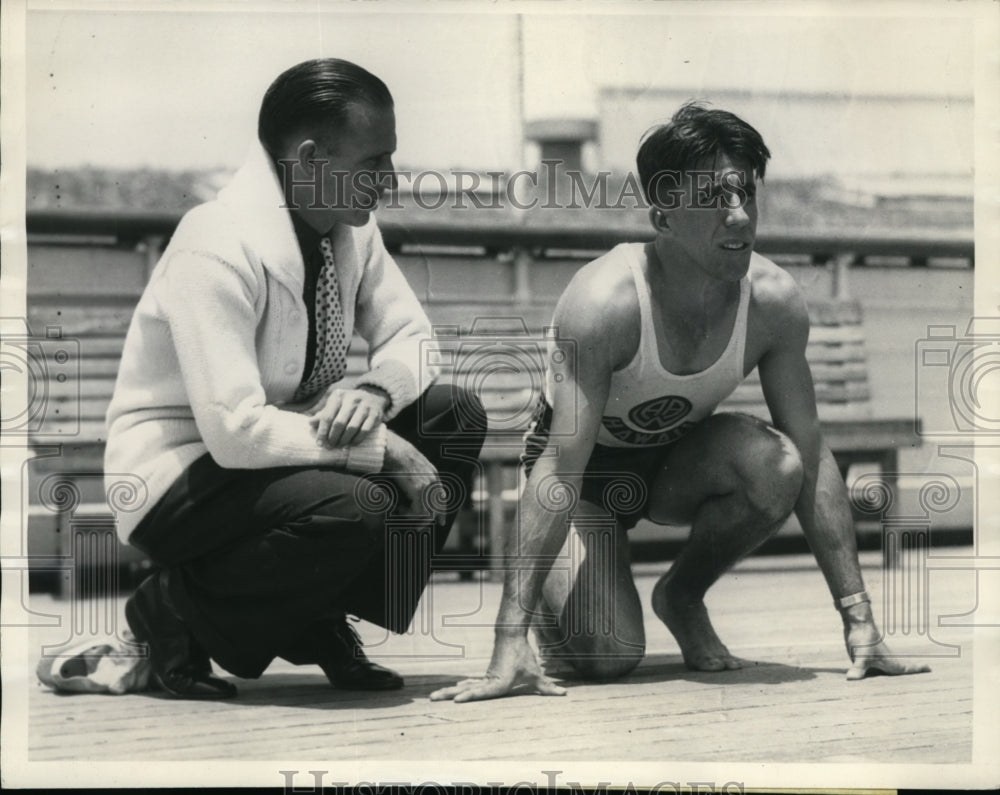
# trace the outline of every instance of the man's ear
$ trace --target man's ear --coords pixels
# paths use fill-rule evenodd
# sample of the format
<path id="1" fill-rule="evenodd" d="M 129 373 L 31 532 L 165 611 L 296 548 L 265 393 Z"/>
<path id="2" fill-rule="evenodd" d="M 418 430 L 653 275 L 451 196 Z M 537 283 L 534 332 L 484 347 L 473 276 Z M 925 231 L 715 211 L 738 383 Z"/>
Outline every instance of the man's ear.
<path id="1" fill-rule="evenodd" d="M 317 156 L 318 147 L 315 141 L 311 138 L 306 138 L 298 144 L 294 151 L 294 156 L 297 162 L 302 168 L 311 170 L 313 164 Z"/>
<path id="2" fill-rule="evenodd" d="M 648 215 L 650 222 L 654 229 L 659 234 L 668 234 L 671 230 L 666 211 L 654 205 L 650 207 Z"/>

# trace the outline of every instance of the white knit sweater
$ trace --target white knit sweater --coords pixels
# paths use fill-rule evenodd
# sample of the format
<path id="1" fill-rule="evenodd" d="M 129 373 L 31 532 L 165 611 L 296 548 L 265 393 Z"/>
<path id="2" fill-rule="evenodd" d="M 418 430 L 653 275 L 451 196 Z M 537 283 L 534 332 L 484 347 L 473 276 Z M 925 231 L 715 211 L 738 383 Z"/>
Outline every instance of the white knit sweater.
<path id="1" fill-rule="evenodd" d="M 216 199 L 193 209 L 183 217 L 139 301 L 125 341 L 118 378 L 108 412 L 104 479 L 109 492 L 125 479 L 143 484 L 131 506 L 117 501 L 120 537 L 125 540 L 143 517 L 191 463 L 208 451 L 222 467 L 247 469 L 295 465 L 335 465 L 360 473 L 381 470 L 385 446 L 384 425 L 358 445 L 330 450 L 317 445 L 307 417 L 287 407 L 303 377 L 309 318 L 303 299 L 304 264 L 278 178 L 264 149 L 256 145 L 247 161 Z M 352 381 L 382 387 L 392 398 L 389 419 L 427 388 L 434 375 L 421 365 L 422 346 L 430 337 L 430 325 L 421 305 L 388 252 L 373 219 L 361 228 L 336 225 L 332 237 L 346 328 L 355 330 L 370 343 L 369 373 Z"/>

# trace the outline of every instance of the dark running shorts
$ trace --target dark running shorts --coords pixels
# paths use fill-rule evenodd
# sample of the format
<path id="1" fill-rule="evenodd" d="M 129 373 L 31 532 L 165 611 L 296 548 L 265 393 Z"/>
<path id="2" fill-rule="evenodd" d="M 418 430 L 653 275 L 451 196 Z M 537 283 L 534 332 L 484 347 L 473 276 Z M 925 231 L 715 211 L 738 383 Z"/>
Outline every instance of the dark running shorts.
<path id="1" fill-rule="evenodd" d="M 643 448 L 619 448 L 596 444 L 585 469 L 580 498 L 608 510 L 616 519 L 620 529 L 629 530 L 645 517 L 650 487 L 668 446 L 659 446 Z M 539 401 L 524 439 L 524 450 L 520 459 L 527 478 L 539 456 L 543 453 L 548 442 L 552 416 L 552 410 L 543 396 Z"/>

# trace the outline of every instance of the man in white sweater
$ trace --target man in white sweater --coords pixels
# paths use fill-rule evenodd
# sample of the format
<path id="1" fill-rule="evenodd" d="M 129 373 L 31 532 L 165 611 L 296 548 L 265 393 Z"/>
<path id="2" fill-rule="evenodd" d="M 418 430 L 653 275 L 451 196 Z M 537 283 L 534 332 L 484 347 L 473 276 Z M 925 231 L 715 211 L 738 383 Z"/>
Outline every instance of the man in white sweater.
<path id="1" fill-rule="evenodd" d="M 139 475 L 147 491 L 135 510 L 120 517 L 120 536 L 148 554 L 159 568 L 125 605 L 134 635 L 149 644 L 155 682 L 177 698 L 225 698 L 236 694 L 233 684 L 212 674 L 210 659 L 240 677 L 259 677 L 275 657 L 321 666 L 334 687 L 383 690 L 403 686 L 400 676 L 367 660 L 344 614 L 351 613 L 398 632 L 406 630 L 429 575 L 429 557 L 442 546 L 459 506 L 434 499 L 433 488 L 463 495 L 485 432 L 486 417 L 477 399 L 454 385 L 432 384 L 434 373 L 421 372 L 421 345 L 431 334 L 425 312 L 383 244 L 371 212 L 394 179 L 395 122 L 391 94 L 378 78 L 350 62 L 323 58 L 297 65 L 278 77 L 262 99 L 257 147 L 218 198 L 186 213 L 151 278 L 129 328 L 108 421 L 105 473 Z M 369 370 L 361 377 L 345 378 L 347 349 L 356 330 L 369 344 Z M 388 539 L 385 518 L 393 506 L 414 520 L 391 526 L 411 538 Z M 380 472 L 392 495 L 363 477 Z M 448 454 L 458 441 L 461 455 Z"/>

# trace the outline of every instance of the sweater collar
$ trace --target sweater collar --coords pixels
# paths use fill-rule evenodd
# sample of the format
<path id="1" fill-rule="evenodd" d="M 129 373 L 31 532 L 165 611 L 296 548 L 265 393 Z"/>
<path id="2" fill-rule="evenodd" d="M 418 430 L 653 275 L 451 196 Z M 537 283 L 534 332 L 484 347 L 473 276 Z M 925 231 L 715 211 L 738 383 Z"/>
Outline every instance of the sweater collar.
<path id="1" fill-rule="evenodd" d="M 304 262 L 290 210 L 286 206 L 282 186 L 272 160 L 261 144 L 255 139 L 247 158 L 228 185 L 219 192 L 218 201 L 234 210 L 243 231 L 243 238 L 260 259 L 263 266 L 278 278 L 301 292 L 304 275 Z"/>

